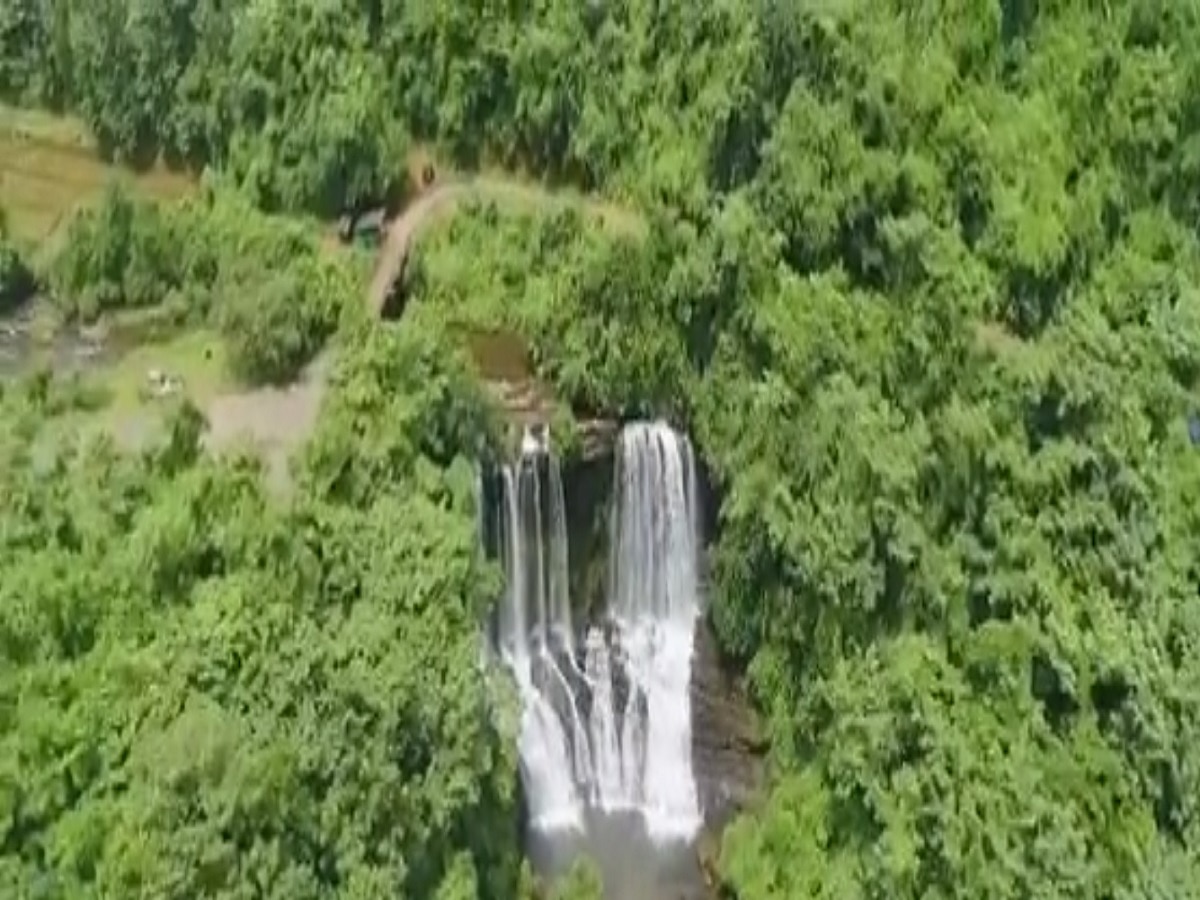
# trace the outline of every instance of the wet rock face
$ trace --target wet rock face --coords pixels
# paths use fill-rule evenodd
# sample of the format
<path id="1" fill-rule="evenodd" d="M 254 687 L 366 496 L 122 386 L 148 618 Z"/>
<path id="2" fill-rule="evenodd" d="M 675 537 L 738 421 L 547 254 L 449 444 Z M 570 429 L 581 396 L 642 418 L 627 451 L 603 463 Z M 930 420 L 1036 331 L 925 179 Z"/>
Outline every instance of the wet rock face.
<path id="1" fill-rule="evenodd" d="M 762 781 L 765 761 L 766 743 L 760 723 L 734 676 L 723 667 L 711 625 L 705 616 L 697 622 L 694 649 L 691 693 L 692 715 L 693 767 L 707 831 L 717 833 L 740 811 L 746 807 Z"/>
<path id="2" fill-rule="evenodd" d="M 583 632 L 588 624 L 603 624 L 608 576 L 609 534 L 613 485 L 613 459 L 610 453 L 590 458 L 583 458 L 572 461 L 563 472 L 569 551 L 568 557 L 570 592 L 574 609 L 576 628 Z"/>

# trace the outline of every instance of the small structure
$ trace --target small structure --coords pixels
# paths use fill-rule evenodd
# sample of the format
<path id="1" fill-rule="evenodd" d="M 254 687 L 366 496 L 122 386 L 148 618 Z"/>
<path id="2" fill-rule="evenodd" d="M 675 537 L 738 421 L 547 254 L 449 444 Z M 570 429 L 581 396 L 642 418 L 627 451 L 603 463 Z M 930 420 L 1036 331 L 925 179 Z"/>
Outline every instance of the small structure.
<path id="1" fill-rule="evenodd" d="M 383 206 L 369 210 L 343 215 L 339 221 L 338 231 L 340 240 L 344 243 L 355 241 L 373 246 L 378 246 L 386 232 L 386 210 Z"/>
<path id="2" fill-rule="evenodd" d="M 182 379 L 178 376 L 169 374 L 157 369 L 150 369 L 147 374 L 146 394 L 153 399 L 159 399 L 171 396 L 181 392 L 183 385 Z"/>

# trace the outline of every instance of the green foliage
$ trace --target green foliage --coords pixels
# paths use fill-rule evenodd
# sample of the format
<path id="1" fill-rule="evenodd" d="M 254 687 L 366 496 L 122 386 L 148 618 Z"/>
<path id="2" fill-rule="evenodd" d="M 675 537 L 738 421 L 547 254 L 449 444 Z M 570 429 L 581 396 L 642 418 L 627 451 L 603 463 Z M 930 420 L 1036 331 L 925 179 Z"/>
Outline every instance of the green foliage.
<path id="1" fill-rule="evenodd" d="M 0 206 L 0 313 L 7 311 L 27 299 L 34 289 L 34 280 L 32 274 L 8 233 L 4 210 Z"/>
<path id="2" fill-rule="evenodd" d="M 346 343 L 357 347 L 330 376 L 335 390 L 323 413 L 318 429 L 306 449 L 308 463 L 303 473 L 313 494 L 362 505 L 370 503 L 394 484 L 427 479 L 429 460 L 446 467 L 465 449 L 476 459 L 498 448 L 499 425 L 492 420 L 490 407 L 449 335 L 436 328 L 415 329 L 405 326 L 363 325 L 361 331 L 347 335 Z M 457 471 L 465 490 L 475 482 L 474 468 Z M 393 391 L 393 384 L 412 385 L 409 392 Z"/>
<path id="3" fill-rule="evenodd" d="M 386 68 L 379 57 L 368 52 L 366 22 L 341 3 L 312 0 L 286 3 L 270 0 L 246 4 L 236 19 L 228 62 L 230 79 L 219 95 L 209 100 L 225 103 L 235 116 L 230 135 L 229 169 L 262 205 L 332 213 L 381 199 L 401 170 L 406 151 L 404 132 L 391 109 Z"/>
<path id="4" fill-rule="evenodd" d="M 562 876 L 554 886 L 552 895 L 555 900 L 603 900 L 604 896 L 603 884 L 600 872 L 595 863 L 586 857 L 580 857 L 574 861 L 566 874 Z"/>
<path id="5" fill-rule="evenodd" d="M 62 59 L 56 55 L 58 39 L 62 36 L 60 8 L 64 4 L 48 4 L 39 0 L 14 0 L 0 9 L 0 99 L 54 105 L 61 101 L 64 95 Z"/>
<path id="6" fill-rule="evenodd" d="M 381 197 L 402 171 L 406 135 L 393 116 L 394 100 L 383 59 L 369 47 L 368 22 L 356 5 L 324 0 L 282 3 L 272 0 L 138 2 L 134 0 L 22 2 L 0 13 L 0 97 L 51 105 L 65 104 L 82 115 L 108 153 L 140 163 L 163 151 L 169 158 L 196 165 L 223 162 L 263 205 L 331 212 Z"/>
<path id="7" fill-rule="evenodd" d="M 153 202 L 135 199 L 120 182 L 112 182 L 98 206 L 81 211 L 71 222 L 62 251 L 55 260 L 50 278 L 56 300 L 68 317 L 91 321 L 104 312 L 127 308 L 141 308 L 160 304 L 167 293 L 181 286 L 180 260 L 184 238 L 175 222 Z"/>
<path id="8" fill-rule="evenodd" d="M 92 411 L 103 407 L 109 398 L 103 386 L 88 382 L 78 372 L 62 377 L 56 377 L 49 367 L 38 367 L 16 382 L 29 410 L 41 416 L 53 418 L 75 410 Z"/>
<path id="9" fill-rule="evenodd" d="M 477 665 L 477 622 L 497 585 L 495 573 L 478 551 L 471 484 L 458 473 L 477 439 L 462 420 L 440 435 L 441 460 L 427 458 L 410 430 L 393 433 L 392 451 L 413 461 L 408 470 L 377 470 L 377 497 L 362 505 L 303 493 L 286 509 L 269 501 L 253 463 L 212 461 L 198 451 L 203 421 L 193 407 L 180 408 L 163 444 L 136 456 L 120 455 L 107 443 L 37 449 L 33 440 L 54 383 L 45 377 L 29 390 L 4 392 L 5 437 L 0 441 L 0 481 L 7 499 L 0 517 L 0 698 L 6 725 L 0 732 L 0 882 L 11 897 L 157 896 L 374 897 L 513 897 L 518 891 L 515 735 L 497 730 L 507 702 Z M 432 394 L 416 368 L 390 367 L 386 384 L 357 379 L 333 391 L 339 409 L 368 389 L 406 407 L 421 423 L 440 420 L 454 385 Z"/>
<path id="10" fill-rule="evenodd" d="M 426 236 L 413 261 L 412 315 L 419 321 L 447 321 L 487 328 L 500 327 L 528 336 L 535 350 L 534 364 L 580 409 L 640 412 L 669 405 L 689 376 L 688 360 L 676 335 L 661 325 L 674 317 L 673 298 L 655 279 L 659 259 L 646 250 L 643 237 L 602 228 L 569 206 L 549 213 L 506 211 L 490 203 L 465 205 L 445 227 Z"/>
<path id="11" fill-rule="evenodd" d="M 235 263 L 222 272 L 219 283 L 220 306 L 217 312 L 218 322 L 229 351 L 229 361 L 236 376 L 250 383 L 285 382 L 294 376 L 321 348 L 336 326 L 343 304 L 358 302 L 358 283 L 345 269 L 327 260 L 302 256 L 277 272 L 263 272 L 256 263 Z"/>
<path id="12" fill-rule="evenodd" d="M 1186 898 L 1200 881 L 1200 604 L 1200 459 L 1185 433 L 1200 374 L 1200 19 L 1189 4 L 920 2 L 452 4 L 179 0 L 19 3 L 0 13 L 0 92 L 78 109 L 107 144 L 132 157 L 148 149 L 219 165 L 261 206 L 328 210 L 387 192 L 409 137 L 438 142 L 460 162 L 497 160 L 642 201 L 639 233 L 602 227 L 594 216 L 535 203 L 471 206 L 422 239 L 403 326 L 349 334 L 323 422 L 300 473 L 302 502 L 285 512 L 268 505 L 249 470 L 199 460 L 186 442 L 196 423 L 183 415 L 169 451 L 132 461 L 100 452 L 33 467 L 26 434 L 52 405 L 8 410 L 0 595 L 6 817 L 2 878 L 50 896 L 235 894 L 242 859 L 270 896 L 512 896 L 516 891 L 512 746 L 480 711 L 488 693 L 470 635 L 495 579 L 474 557 L 469 457 L 489 452 L 494 430 L 464 361 L 447 350 L 451 325 L 503 327 L 531 340 L 538 370 L 581 412 L 669 415 L 689 425 L 724 498 L 712 562 L 711 619 L 770 722 L 774 778 L 764 803 L 731 827 L 720 858 L 726 891 L 739 898 Z M 53 279 L 75 313 L 152 304 L 173 293 L 224 328 L 243 374 L 272 379 L 296 367 L 341 320 L 352 282 L 300 235 L 225 198 L 157 211 L 114 198 L 75 229 Z"/>
<path id="13" fill-rule="evenodd" d="M 104 313 L 150 307 L 185 321 L 214 320 L 227 342 L 234 375 L 250 383 L 286 381 L 317 353 L 336 328 L 345 304 L 359 302 L 360 281 L 347 264 L 321 251 L 317 239 L 296 223 L 262 215 L 240 197 L 219 189 L 169 207 L 135 199 L 116 181 L 97 207 L 83 211 L 71 223 L 64 246 L 52 263 L 49 279 L 56 303 L 68 319 L 92 320 Z"/>
<path id="14" fill-rule="evenodd" d="M 493 159 L 590 186 L 608 185 L 704 207 L 706 178 L 724 185 L 744 180 L 756 165 L 751 143 L 765 131 L 765 106 L 754 97 L 771 79 L 756 33 L 757 20 L 733 0 L 667 12 L 643 0 L 609 4 L 549 4 L 537 7 L 418 5 L 392 0 L 363 3 L 346 0 L 173 0 L 159 4 L 132 0 L 20 0 L 0 15 L 0 97 L 69 108 L 80 113 L 110 152 L 138 161 L 160 152 L 173 159 L 226 166 L 263 204 L 326 211 L 381 197 L 401 177 L 408 136 L 443 146 L 461 164 Z"/>
<path id="15" fill-rule="evenodd" d="M 1200 715 L 1188 688 L 1200 674 L 1182 647 L 1198 639 L 1193 542 L 1197 462 L 1183 427 L 1195 379 L 1196 235 L 1170 215 L 1169 180 L 1154 161 L 1175 151 L 1090 80 L 1105 53 L 1117 84 L 1148 65 L 1114 21 L 1071 14 L 1041 18 L 999 79 L 1000 45 L 984 26 L 940 26 L 931 50 L 898 19 L 851 6 L 831 20 L 801 16 L 801 34 L 817 49 L 787 98 L 750 191 L 789 268 L 757 296 L 744 294 L 714 357 L 715 374 L 697 401 L 702 441 L 725 484 L 714 618 L 728 647 L 742 654 L 773 729 L 783 780 L 762 811 L 730 832 L 723 860 L 738 896 L 1014 897 L 1047 889 L 1071 897 L 1186 896 L 1200 869 L 1194 746 Z M 1169 91 L 1176 68 L 1154 75 L 1156 90 Z"/>

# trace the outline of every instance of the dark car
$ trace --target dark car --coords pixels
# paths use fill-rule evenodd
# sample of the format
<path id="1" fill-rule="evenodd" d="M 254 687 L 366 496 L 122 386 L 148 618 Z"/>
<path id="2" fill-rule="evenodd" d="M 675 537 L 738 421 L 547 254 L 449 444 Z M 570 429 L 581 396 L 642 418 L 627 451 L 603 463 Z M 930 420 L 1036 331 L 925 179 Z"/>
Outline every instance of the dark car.
<path id="1" fill-rule="evenodd" d="M 379 243 L 386 232 L 386 209 L 380 207 L 375 209 L 344 215 L 339 222 L 338 230 L 340 239 L 346 243 L 354 241 L 375 245 Z"/>

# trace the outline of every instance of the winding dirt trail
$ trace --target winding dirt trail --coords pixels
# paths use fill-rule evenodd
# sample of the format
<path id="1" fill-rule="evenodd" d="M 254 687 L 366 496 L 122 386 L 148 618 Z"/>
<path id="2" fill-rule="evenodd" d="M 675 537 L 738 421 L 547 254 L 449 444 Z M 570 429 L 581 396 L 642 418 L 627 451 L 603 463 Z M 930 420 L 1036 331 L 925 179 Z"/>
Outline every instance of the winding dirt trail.
<path id="1" fill-rule="evenodd" d="M 562 193 L 512 179 L 483 175 L 470 177 L 455 177 L 434 184 L 415 198 L 389 223 L 365 300 L 374 315 L 381 316 L 393 284 L 402 277 L 412 247 L 422 231 L 436 220 L 453 214 L 460 204 L 474 200 L 493 201 L 510 209 L 544 210 L 574 206 L 601 220 L 605 227 L 628 233 L 640 233 L 644 227 L 643 219 L 631 210 L 591 197 Z M 292 451 L 312 432 L 318 415 L 331 362 L 328 351 L 315 359 L 293 385 L 280 388 L 261 388 L 224 394 L 213 399 L 206 410 L 210 428 L 205 437 L 206 445 L 217 451 L 248 441 L 259 448 L 267 463 L 272 484 L 285 487 L 288 481 L 287 461 Z M 521 387 L 503 381 L 493 386 L 499 399 L 508 406 L 508 396 Z"/>
<path id="2" fill-rule="evenodd" d="M 391 286 L 402 275 L 414 239 L 422 229 L 440 217 L 452 214 L 461 203 L 474 200 L 492 201 L 511 209 L 545 210 L 560 207 L 574 206 L 600 219 L 607 227 L 628 232 L 640 231 L 643 225 L 641 218 L 628 209 L 590 197 L 555 192 L 539 186 L 508 179 L 489 176 L 452 178 L 435 184 L 415 199 L 390 223 L 368 294 L 369 307 L 377 315 L 381 315 Z"/>

